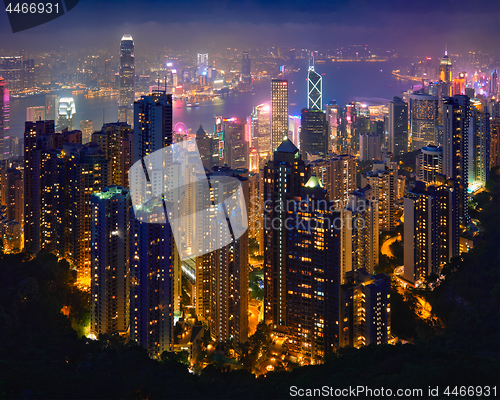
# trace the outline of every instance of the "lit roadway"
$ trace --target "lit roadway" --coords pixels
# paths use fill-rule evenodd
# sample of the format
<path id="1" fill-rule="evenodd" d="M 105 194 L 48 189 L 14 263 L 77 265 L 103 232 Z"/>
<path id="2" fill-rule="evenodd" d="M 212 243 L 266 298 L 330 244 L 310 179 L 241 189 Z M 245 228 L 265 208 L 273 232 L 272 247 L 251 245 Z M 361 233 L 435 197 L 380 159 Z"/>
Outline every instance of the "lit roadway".
<path id="1" fill-rule="evenodd" d="M 253 334 L 256 330 L 259 320 L 259 313 L 260 313 L 258 308 L 261 303 L 260 301 L 253 299 L 251 300 L 250 300 L 248 309 L 249 309 L 248 317 L 249 335 L 249 336 Z"/>
<path id="2" fill-rule="evenodd" d="M 401 236 L 399 235 L 391 238 L 390 238 L 384 242 L 383 243 L 381 249 L 381 253 L 391 258 L 395 258 L 390 247 L 394 242 L 399 241 L 401 240 Z"/>

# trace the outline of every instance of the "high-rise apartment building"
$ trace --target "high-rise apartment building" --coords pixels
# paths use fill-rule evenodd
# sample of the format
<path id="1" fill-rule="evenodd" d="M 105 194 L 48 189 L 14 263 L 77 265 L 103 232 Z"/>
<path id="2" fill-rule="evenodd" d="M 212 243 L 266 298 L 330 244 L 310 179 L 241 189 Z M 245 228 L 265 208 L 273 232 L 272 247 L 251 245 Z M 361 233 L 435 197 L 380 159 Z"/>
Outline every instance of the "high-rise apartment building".
<path id="1" fill-rule="evenodd" d="M 323 361 L 326 354 L 334 352 L 339 342 L 339 297 L 341 258 L 341 225 L 335 222 L 341 218 L 341 211 L 333 211 L 333 203 L 326 200 L 326 192 L 317 177 L 312 175 L 301 191 L 301 195 L 292 202 L 287 203 L 288 218 L 284 221 L 287 247 L 284 251 L 286 259 L 286 280 L 280 284 L 285 285 L 286 305 L 286 324 L 289 352 L 299 362 L 315 364 Z"/>
<path id="2" fill-rule="evenodd" d="M 134 103 L 134 130 L 133 161 L 137 161 L 157 150 L 172 144 L 173 135 L 172 104 L 172 94 L 167 94 L 163 91 L 156 91 L 149 95 L 143 97 Z"/>
<path id="3" fill-rule="evenodd" d="M 107 157 L 110 163 L 110 174 L 111 184 L 125 187 L 129 187 L 129 181 L 128 172 L 132 164 L 132 152 L 133 136 L 130 125 L 124 122 L 117 122 L 104 124 L 101 131 L 92 133 L 91 138 L 91 142 L 97 144 L 99 148 Z"/>
<path id="4" fill-rule="evenodd" d="M 377 160 L 381 160 L 382 136 L 376 133 L 364 133 L 359 135 L 359 157 L 360 161 Z"/>
<path id="5" fill-rule="evenodd" d="M 349 194 L 356 190 L 357 160 L 355 156 L 345 154 L 341 155 L 330 156 L 326 159 L 315 160 L 309 164 L 311 170 L 321 181 L 327 192 L 329 200 L 339 204 L 339 208 L 343 208 L 348 203 Z"/>
<path id="6" fill-rule="evenodd" d="M 416 179 L 427 183 L 431 183 L 435 182 L 437 175 L 443 173 L 443 148 L 431 145 L 425 146 L 427 147 L 422 147 L 417 155 L 416 160 Z"/>
<path id="7" fill-rule="evenodd" d="M 423 93 L 414 93 L 409 95 L 409 104 L 410 134 L 413 151 L 419 149 L 429 144 L 433 145 L 436 144 L 436 129 L 438 114 L 438 97 Z"/>
<path id="8" fill-rule="evenodd" d="M 385 344 L 391 336 L 391 310 L 390 304 L 391 278 L 386 274 L 373 275 L 365 269 L 361 268 L 348 273 L 346 277 L 346 283 L 342 285 L 340 301 L 341 305 L 340 316 L 340 346 L 350 346 L 356 348 L 372 344 Z"/>
<path id="9" fill-rule="evenodd" d="M 273 159 L 269 161 L 264 169 L 264 285 L 264 320 L 273 325 L 273 329 L 280 330 L 286 329 L 287 291 L 286 287 L 287 277 L 287 251 L 288 247 L 285 221 L 288 216 L 288 212 L 286 208 L 287 201 L 293 201 L 294 197 L 300 196 L 301 190 L 307 181 L 308 170 L 295 145 L 290 140 L 285 139 L 274 153 Z"/>
<path id="10" fill-rule="evenodd" d="M 176 249 L 170 224 L 165 223 L 164 205 L 161 201 L 154 200 L 144 205 L 141 212 L 131 209 L 130 226 L 130 276 L 131 280 L 130 293 L 130 338 L 146 349 L 151 357 L 158 359 L 163 351 L 172 351 L 174 340 L 173 332 L 175 315 L 180 309 L 179 299 L 180 295 L 180 260 Z"/>
<path id="11" fill-rule="evenodd" d="M 196 311 L 199 319 L 206 321 L 212 335 L 218 342 L 233 339 L 235 343 L 244 343 L 248 337 L 248 231 L 240 237 L 227 245 L 210 253 L 197 257 L 196 262 Z M 210 196 L 216 205 L 232 194 L 237 187 L 232 179 L 228 181 L 227 177 L 235 178 L 239 181 L 248 205 L 249 185 L 248 179 L 239 175 L 233 170 L 227 167 L 215 167 L 213 172 L 207 175 L 210 180 Z"/>
<path id="12" fill-rule="evenodd" d="M 379 217 L 378 200 L 373 199 L 371 186 L 366 186 L 353 192 L 349 195 L 349 201 L 343 211 L 342 216 L 342 261 L 341 280 L 344 284 L 348 272 L 361 268 L 365 268 L 369 273 L 373 273 L 374 269 L 379 263 Z"/>
<path id="13" fill-rule="evenodd" d="M 415 283 L 421 282 L 432 273 L 439 273 L 440 269 L 453 257 L 459 255 L 459 221 L 455 206 L 457 198 L 453 194 L 453 182 L 445 180 L 442 174 L 440 181 L 426 186 L 425 182 L 417 181 L 414 188 L 408 190 L 404 198 L 404 277 L 408 282 Z"/>
<path id="14" fill-rule="evenodd" d="M 128 336 L 130 323 L 130 234 L 130 212 L 131 202 L 129 190 L 119 186 L 110 186 L 91 195 L 91 284 L 90 313 L 91 320 L 90 331 L 96 338 L 101 334 L 110 334 L 117 333 Z"/>
<path id="15" fill-rule="evenodd" d="M 119 121 L 131 124 L 134 122 L 134 116 L 135 84 L 135 66 L 134 43 L 132 36 L 128 35 L 124 35 L 121 40 L 120 47 L 119 87 L 120 92 L 119 105 Z"/>
<path id="16" fill-rule="evenodd" d="M 315 108 L 313 109 L 301 109 L 301 116 L 300 148 L 303 155 L 309 154 L 314 155 L 326 156 L 328 152 L 328 125 L 326 119 L 326 113 L 320 109 Z"/>
<path id="17" fill-rule="evenodd" d="M 469 124 L 469 158 L 468 185 L 471 189 L 476 190 L 480 187 L 484 187 L 489 176 L 490 166 L 491 137 L 490 122 L 490 114 L 481 109 L 479 103 L 473 103 L 471 107 L 471 112 Z"/>
<path id="18" fill-rule="evenodd" d="M 490 143 L 490 169 L 496 166 L 500 166 L 500 118 L 496 117 L 491 120 L 490 123 L 491 140 Z"/>
<path id="19" fill-rule="evenodd" d="M 284 138 L 288 136 L 288 80 L 274 79 L 271 82 L 271 146 L 271 155 L 280 145 Z"/>
<path id="20" fill-rule="evenodd" d="M 454 195 L 457 196 L 457 209 L 454 211 L 458 213 L 460 220 L 460 224 L 467 228 L 470 221 L 468 210 L 468 194 L 469 144 L 470 99 L 464 95 L 457 95 L 444 101 L 443 108 L 443 173 L 449 178 L 453 179 L 455 186 Z"/>
<path id="21" fill-rule="evenodd" d="M 389 101 L 388 130 L 388 146 L 389 150 L 394 156 L 398 156 L 408 152 L 408 104 L 398 97 L 394 97 L 393 101 Z"/>

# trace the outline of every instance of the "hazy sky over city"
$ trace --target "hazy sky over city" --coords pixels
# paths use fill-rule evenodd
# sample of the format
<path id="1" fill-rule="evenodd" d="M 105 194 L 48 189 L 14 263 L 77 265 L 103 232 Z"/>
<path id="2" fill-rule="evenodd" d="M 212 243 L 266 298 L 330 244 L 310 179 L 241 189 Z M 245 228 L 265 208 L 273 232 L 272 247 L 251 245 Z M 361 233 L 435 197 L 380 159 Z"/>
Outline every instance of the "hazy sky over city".
<path id="1" fill-rule="evenodd" d="M 191 50 L 203 50 L 220 46 L 243 47 L 253 47 L 274 45 L 330 48 L 344 44 L 367 44 L 384 47 L 392 47 L 404 53 L 422 53 L 441 51 L 447 43 L 450 52 L 477 49 L 496 54 L 500 53 L 498 42 L 500 35 L 500 0 L 486 0 L 479 2 L 471 0 L 420 0 L 414 1 L 394 0 L 382 1 L 360 0 L 318 0 L 272 1 L 254 0 L 232 1 L 227 0 L 135 1 L 131 0 L 115 1 L 80 0 L 79 4 L 69 13 L 44 25 L 16 34 L 11 33 L 6 13 L 0 12 L 0 49 L 13 50 L 23 48 L 28 51 L 36 49 L 51 50 L 63 45 L 102 47 L 116 47 L 123 33 L 131 33 L 136 41 L 136 47 L 157 46 L 179 49 L 187 46 Z"/>

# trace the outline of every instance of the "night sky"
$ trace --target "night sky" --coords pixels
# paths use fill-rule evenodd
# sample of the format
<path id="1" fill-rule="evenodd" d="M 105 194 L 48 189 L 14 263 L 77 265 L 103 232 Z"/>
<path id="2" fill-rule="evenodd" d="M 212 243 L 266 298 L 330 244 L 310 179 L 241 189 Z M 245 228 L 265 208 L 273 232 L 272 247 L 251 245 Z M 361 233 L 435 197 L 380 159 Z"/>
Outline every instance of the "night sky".
<path id="1" fill-rule="evenodd" d="M 380 1 L 362 0 L 353 1 L 345 0 L 300 0 L 290 1 L 280 0 L 271 2 L 259 0 L 233 1 L 210 0 L 154 1 L 112 1 L 80 0 L 79 4 L 68 14 L 46 24 L 23 32 L 12 34 L 4 11 L 0 12 L 0 50 L 39 49 L 53 50 L 59 46 L 92 47 L 116 47 L 123 33 L 133 34 L 137 50 L 142 46 L 157 46 L 198 51 L 219 45 L 235 47 L 253 47 L 274 45 L 330 48 L 347 44 L 368 44 L 376 46 L 394 48 L 404 54 L 442 53 L 446 44 L 451 53 L 482 49 L 486 53 L 499 54 L 498 40 L 500 36 L 500 0 L 475 1 L 457 0 Z"/>

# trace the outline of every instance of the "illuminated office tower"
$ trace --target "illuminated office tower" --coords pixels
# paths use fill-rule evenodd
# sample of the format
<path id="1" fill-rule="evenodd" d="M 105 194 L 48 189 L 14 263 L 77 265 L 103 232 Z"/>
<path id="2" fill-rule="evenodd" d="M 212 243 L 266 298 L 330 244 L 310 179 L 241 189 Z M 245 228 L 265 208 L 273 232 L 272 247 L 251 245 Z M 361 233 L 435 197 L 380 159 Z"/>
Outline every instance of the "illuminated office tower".
<path id="1" fill-rule="evenodd" d="M 465 89 L 467 73 L 465 72 L 460 72 L 458 76 L 458 78 L 453 79 L 453 87 L 452 89 L 453 95 L 464 95 L 465 93 Z"/>
<path id="2" fill-rule="evenodd" d="M 327 191 L 329 200 L 334 202 L 339 203 L 339 208 L 343 208 L 347 203 L 350 193 L 356 190 L 357 160 L 355 156 L 345 154 L 341 155 L 330 156 L 326 159 L 313 161 L 309 165 L 311 170 L 320 180 Z"/>
<path id="3" fill-rule="evenodd" d="M 342 110 L 335 100 L 329 102 L 326 105 L 326 116 L 329 128 L 329 151 L 334 152 L 334 153 L 339 151 L 340 139 L 340 124 L 339 120 L 342 115 Z"/>
<path id="4" fill-rule="evenodd" d="M 97 337 L 101 334 L 110 334 L 117 333 L 128 336 L 130 321 L 130 253 L 130 211 L 131 203 L 130 192 L 125 188 L 118 186 L 110 186 L 91 195 L 91 278 L 90 318 L 91 317 L 90 333 Z"/>
<path id="5" fill-rule="evenodd" d="M 442 83 L 441 98 L 449 97 L 452 93 L 452 64 L 451 60 L 448 56 L 446 50 L 444 55 L 440 62 L 439 71 L 439 78 Z"/>
<path id="6" fill-rule="evenodd" d="M 51 120 L 57 123 L 58 113 L 58 104 L 59 100 L 57 95 L 46 94 L 45 99 L 45 118 L 47 121 L 51 121 Z"/>
<path id="7" fill-rule="evenodd" d="M 364 133 L 359 136 L 359 157 L 360 161 L 375 160 L 381 160 L 382 135 L 375 133 Z"/>
<path id="8" fill-rule="evenodd" d="M 288 125 L 289 123 L 289 131 L 288 138 L 294 143 L 300 144 L 301 119 L 301 117 L 299 116 L 289 116 Z M 300 145 L 299 148 L 300 150 Z"/>
<path id="9" fill-rule="evenodd" d="M 163 351 L 172 351 L 174 339 L 173 331 L 174 325 L 174 318 L 179 306 L 178 300 L 180 271 L 180 261 L 176 249 L 170 224 L 160 222 L 165 221 L 163 203 L 155 200 L 145 205 L 142 212 L 135 213 L 131 207 L 130 228 L 130 277 L 131 281 L 130 292 L 130 338 L 146 349 L 151 357 L 158 359 Z"/>
<path id="10" fill-rule="evenodd" d="M 26 112 L 26 121 L 34 121 L 45 120 L 45 106 L 38 106 L 36 107 L 27 107 Z"/>
<path id="11" fill-rule="evenodd" d="M 369 273 L 373 273 L 374 269 L 379 263 L 379 217 L 378 200 L 372 199 L 372 190 L 370 186 L 365 186 L 364 188 L 354 191 L 350 194 L 348 202 L 342 213 L 342 243 L 341 250 L 343 254 L 342 259 L 341 280 L 344 284 L 348 272 L 361 268 L 365 268 Z"/>
<path id="12" fill-rule="evenodd" d="M 499 85 L 498 76 L 498 71 L 496 68 L 492 73 L 490 83 L 490 94 L 495 95 L 499 93 L 499 88 L 498 83 Z"/>
<path id="13" fill-rule="evenodd" d="M 134 103 L 134 130 L 133 161 L 137 161 L 155 151 L 172 144 L 173 135 L 172 118 L 172 94 L 167 94 L 163 91 L 156 91 L 151 94 L 146 96 L 141 96 L 141 99 Z"/>
<path id="14" fill-rule="evenodd" d="M 400 97 L 394 97 L 393 101 L 389 101 L 388 130 L 388 146 L 389 150 L 394 156 L 398 156 L 408 152 L 408 105 Z"/>
<path id="15" fill-rule="evenodd" d="M 65 230 L 66 246 L 66 255 L 77 269 L 77 282 L 81 287 L 90 288 L 91 280 L 91 223 L 92 215 L 90 203 L 92 193 L 102 191 L 111 181 L 110 161 L 95 142 L 85 145 L 71 144 L 64 144 L 63 150 L 65 157 L 69 158 L 67 172 L 65 189 L 67 198 L 67 225 Z"/>
<path id="16" fill-rule="evenodd" d="M 86 144 L 90 142 L 92 138 L 93 130 L 93 121 L 91 120 L 81 120 L 80 123 L 80 129 L 82 132 L 82 144 Z"/>
<path id="17" fill-rule="evenodd" d="M 455 211 L 459 216 L 461 225 L 465 227 L 469 226 L 470 220 L 468 209 L 468 191 L 469 145 L 468 141 L 469 131 L 470 107 L 470 100 L 467 96 L 461 95 L 457 95 L 444 101 L 443 108 L 443 174 L 449 178 L 453 179 L 455 185 L 454 196 L 457 196 L 457 207 Z"/>
<path id="18" fill-rule="evenodd" d="M 384 162 L 375 163 L 372 170 L 362 175 L 362 186 L 367 184 L 371 186 L 372 190 L 372 195 L 379 203 L 379 227 L 380 231 L 393 231 L 395 227 L 395 214 L 396 208 L 395 206 L 397 190 L 397 170 L 393 169 L 392 163 L 390 161 L 388 168 Z"/>
<path id="19" fill-rule="evenodd" d="M 119 85 L 120 96 L 119 101 L 119 121 L 131 124 L 134 122 L 134 114 L 135 86 L 135 67 L 134 44 L 132 36 L 128 35 L 124 35 L 121 40 L 120 47 Z"/>
<path id="20" fill-rule="evenodd" d="M 249 152 L 249 144 L 246 138 L 246 125 L 244 119 L 236 118 L 232 118 L 224 122 L 224 136 L 225 158 L 225 163 L 232 169 L 243 168 L 248 170 Z"/>
<path id="21" fill-rule="evenodd" d="M 59 99 L 58 106 L 58 128 L 61 130 L 67 128 L 71 131 L 74 127 L 74 119 L 76 111 L 75 103 L 74 98 L 68 98 L 64 97 Z"/>
<path id="22" fill-rule="evenodd" d="M 484 188 L 489 176 L 490 166 L 491 137 L 490 124 L 490 114 L 486 112 L 479 102 L 473 102 L 471 108 L 471 112 L 469 124 L 469 160 L 468 182 L 469 190 L 474 191 L 480 188 Z"/>
<path id="23" fill-rule="evenodd" d="M 22 80 L 22 56 L 13 56 L 11 57 L 0 57 L 0 77 L 3 77 L 9 86 L 9 90 L 13 93 L 16 93 L 23 89 Z"/>
<path id="24" fill-rule="evenodd" d="M 439 181 L 427 186 L 424 182 L 417 181 L 414 188 L 410 189 L 404 197 L 404 279 L 412 283 L 420 282 L 433 273 L 438 273 L 444 265 L 448 263 L 451 258 L 459 255 L 459 217 L 456 212 L 456 198 L 453 194 L 453 182 L 445 180 L 444 174 Z"/>
<path id="25" fill-rule="evenodd" d="M 42 172 L 40 168 L 41 164 L 41 151 L 45 148 L 53 148 L 52 142 L 52 138 L 55 133 L 54 125 L 54 121 L 38 121 L 34 122 L 25 122 L 24 145 L 24 197 L 25 201 L 24 218 L 24 248 L 29 251 L 35 254 L 40 250 L 40 223 L 41 219 L 40 212 L 40 202 L 41 192 L 40 179 Z"/>
<path id="26" fill-rule="evenodd" d="M 326 113 L 320 109 L 301 109 L 301 116 L 300 148 L 303 155 L 309 154 L 310 155 L 315 155 L 326 156 L 328 152 L 328 125 L 326 119 Z"/>
<path id="27" fill-rule="evenodd" d="M 490 145 L 490 169 L 496 166 L 500 166 L 500 117 L 495 117 L 490 122 L 490 130 L 491 134 Z"/>
<path id="28" fill-rule="evenodd" d="M 437 175 L 443 173 L 443 148 L 431 145 L 430 145 L 420 149 L 420 151 L 417 155 L 416 160 L 416 178 L 418 181 L 422 181 L 428 184 L 435 182 Z"/>
<path id="29" fill-rule="evenodd" d="M 35 85 L 35 63 L 34 59 L 23 60 L 22 71 L 22 85 L 23 89 L 30 89 L 34 87 Z"/>
<path id="30" fill-rule="evenodd" d="M 218 342 L 225 342 L 231 339 L 237 344 L 245 342 L 248 337 L 248 232 L 245 232 L 242 236 L 223 247 L 210 253 L 197 257 L 196 262 L 196 291 L 197 295 L 196 310 L 199 319 L 205 321 L 210 329 L 213 338 Z M 210 182 L 210 195 L 216 205 L 233 193 L 236 186 L 233 181 L 227 181 L 226 177 L 237 178 L 241 184 L 242 190 L 248 205 L 249 185 L 248 179 L 239 175 L 233 170 L 227 167 L 215 167 L 213 172 L 208 175 Z"/>
<path id="31" fill-rule="evenodd" d="M 373 275 L 363 268 L 347 273 L 346 282 L 341 288 L 340 305 L 340 347 L 350 346 L 356 348 L 372 344 L 386 344 L 391 336 L 391 315 L 390 306 L 391 278 L 385 273 Z"/>
<path id="32" fill-rule="evenodd" d="M 269 104 L 260 104 L 254 108 L 252 115 L 252 144 L 257 149 L 259 156 L 259 168 L 263 167 L 265 163 L 271 155 L 272 140 L 271 131 L 271 116 Z"/>
<path id="33" fill-rule="evenodd" d="M 340 267 L 341 269 L 341 225 L 335 222 L 341 218 L 341 211 L 333 211 L 333 203 L 326 200 L 326 192 L 317 177 L 312 175 L 301 191 L 300 197 L 287 204 L 288 216 L 285 230 L 287 246 L 284 250 L 286 261 L 286 279 L 283 283 L 286 293 L 286 326 L 288 330 L 287 343 L 290 354 L 300 363 L 315 364 L 322 362 L 326 354 L 334 352 L 338 346 Z"/>
<path id="34" fill-rule="evenodd" d="M 129 181 L 128 172 L 132 164 L 132 150 L 133 136 L 130 125 L 124 122 L 117 122 L 104 124 L 101 131 L 92 133 L 91 138 L 91 142 L 97 144 L 99 148 L 106 156 L 111 164 L 109 166 L 111 175 L 110 180 L 110 184 L 126 187 L 129 187 Z"/>
<path id="35" fill-rule="evenodd" d="M 0 161 L 8 156 L 7 150 L 8 146 L 6 145 L 10 136 L 9 131 L 10 100 L 10 95 L 8 87 L 7 81 L 0 76 Z"/>
<path id="36" fill-rule="evenodd" d="M 267 323 L 271 323 L 276 331 L 283 330 L 286 326 L 287 293 L 286 289 L 287 253 L 288 246 L 287 241 L 287 230 L 284 224 L 287 217 L 286 202 L 293 200 L 295 196 L 300 196 L 301 190 L 307 180 L 308 169 L 294 144 L 286 138 L 275 151 L 273 159 L 269 161 L 264 169 L 264 192 L 263 196 L 264 212 L 264 318 Z"/>
<path id="37" fill-rule="evenodd" d="M 271 144 L 271 155 L 280 145 L 284 138 L 288 136 L 288 81 L 286 80 L 273 79 L 271 82 Z"/>
<path id="38" fill-rule="evenodd" d="M 311 110 L 322 110 L 322 76 L 315 71 L 314 62 L 314 58 L 312 61 L 312 65 L 309 65 L 308 72 L 308 89 L 307 108 Z"/>
<path id="39" fill-rule="evenodd" d="M 208 53 L 198 53 L 197 56 L 197 60 L 198 76 L 206 76 L 208 73 Z"/>
<path id="40" fill-rule="evenodd" d="M 421 93 L 409 94 L 409 108 L 410 130 L 410 135 L 412 143 L 412 149 L 417 150 L 430 144 L 432 145 L 437 144 L 436 132 L 436 128 L 438 117 L 438 98 L 439 97 Z"/>
<path id="41" fill-rule="evenodd" d="M 241 69 L 242 77 L 242 82 L 246 84 L 248 84 L 252 82 L 251 71 L 251 63 L 250 59 L 249 54 L 248 52 L 243 52 L 242 59 L 242 71 Z"/>

